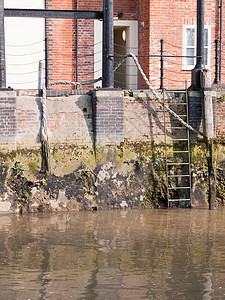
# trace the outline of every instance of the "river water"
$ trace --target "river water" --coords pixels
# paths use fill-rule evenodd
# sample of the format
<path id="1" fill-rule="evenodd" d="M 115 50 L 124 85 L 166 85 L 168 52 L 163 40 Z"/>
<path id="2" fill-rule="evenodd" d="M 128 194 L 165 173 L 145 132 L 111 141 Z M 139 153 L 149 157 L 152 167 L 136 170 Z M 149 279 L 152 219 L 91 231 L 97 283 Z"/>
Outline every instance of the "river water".
<path id="1" fill-rule="evenodd" d="M 18 215 L 0 215 L 0 300 L 22 299 L 26 300 L 31 299 L 114 299 L 225 299 L 225 206 L 214 211 L 187 209 L 100 211 L 58 214 Z"/>

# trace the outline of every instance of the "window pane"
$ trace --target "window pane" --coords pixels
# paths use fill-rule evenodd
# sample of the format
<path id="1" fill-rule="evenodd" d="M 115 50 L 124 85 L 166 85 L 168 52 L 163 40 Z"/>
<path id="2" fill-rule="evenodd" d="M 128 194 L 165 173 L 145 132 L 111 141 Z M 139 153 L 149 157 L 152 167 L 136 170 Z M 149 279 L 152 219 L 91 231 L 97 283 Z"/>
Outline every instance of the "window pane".
<path id="1" fill-rule="evenodd" d="M 186 57 L 186 61 L 185 64 L 188 65 L 194 65 L 194 57 L 193 58 L 191 57 Z M 189 56 L 194 56 L 194 52 L 194 48 L 187 48 L 186 51 L 186 55 Z"/>
<path id="2" fill-rule="evenodd" d="M 208 48 L 204 48 L 204 64 L 207 65 L 208 65 Z"/>
<path id="3" fill-rule="evenodd" d="M 187 28 L 186 31 L 187 36 L 187 40 L 186 43 L 187 41 L 187 46 L 194 46 L 195 36 L 195 29 L 193 28 Z"/>
<path id="4" fill-rule="evenodd" d="M 208 29 L 205 29 L 204 32 L 204 42 L 205 46 L 208 46 Z"/>

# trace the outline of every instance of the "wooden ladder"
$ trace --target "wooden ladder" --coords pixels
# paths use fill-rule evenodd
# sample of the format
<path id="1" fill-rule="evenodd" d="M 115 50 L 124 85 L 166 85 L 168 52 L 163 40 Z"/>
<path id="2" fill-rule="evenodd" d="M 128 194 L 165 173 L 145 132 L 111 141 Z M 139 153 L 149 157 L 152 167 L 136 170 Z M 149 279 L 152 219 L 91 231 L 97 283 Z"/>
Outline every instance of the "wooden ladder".
<path id="1" fill-rule="evenodd" d="M 164 109 L 164 117 L 165 139 L 165 149 L 166 171 L 166 179 L 167 193 L 168 207 L 179 202 L 183 202 L 185 207 L 191 207 L 191 172 L 190 149 L 190 136 L 189 129 L 181 125 L 179 121 L 173 116 L 168 114 Z M 176 112 L 184 121 L 188 123 L 188 103 L 187 90 L 185 91 L 171 91 L 171 96 L 165 98 L 165 92 L 163 93 L 164 103 Z"/>

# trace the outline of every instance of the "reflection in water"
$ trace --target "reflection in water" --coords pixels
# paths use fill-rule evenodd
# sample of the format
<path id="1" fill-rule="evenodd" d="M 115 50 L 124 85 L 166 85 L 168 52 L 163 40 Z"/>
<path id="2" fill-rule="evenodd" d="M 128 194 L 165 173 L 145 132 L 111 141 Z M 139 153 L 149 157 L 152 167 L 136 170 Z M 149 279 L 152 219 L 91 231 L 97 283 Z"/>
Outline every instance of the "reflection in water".
<path id="1" fill-rule="evenodd" d="M 85 212 L 65 214 L 15 215 L 0 215 L 0 299 L 130 299 L 225 299 L 225 207 L 216 211 L 171 209 L 172 210 L 136 210 Z"/>

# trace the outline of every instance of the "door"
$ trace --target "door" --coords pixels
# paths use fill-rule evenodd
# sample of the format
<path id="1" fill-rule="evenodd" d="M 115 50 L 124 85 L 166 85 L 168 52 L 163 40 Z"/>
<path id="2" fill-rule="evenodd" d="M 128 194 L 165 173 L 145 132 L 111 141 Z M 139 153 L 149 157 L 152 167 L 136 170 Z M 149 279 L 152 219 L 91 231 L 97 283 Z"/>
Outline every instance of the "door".
<path id="1" fill-rule="evenodd" d="M 131 51 L 134 54 L 138 54 L 138 21 L 118 20 L 114 19 L 114 53 L 116 53 L 123 55 Z M 119 87 L 123 89 L 129 89 L 136 90 L 138 82 L 138 72 L 132 58 L 128 58 L 120 67 L 114 74 L 114 86 Z M 102 74 L 102 22 L 98 20 L 94 20 L 94 69 L 95 79 L 100 77 Z M 101 80 L 100 82 L 95 83 L 95 87 L 101 87 Z M 122 58 L 114 58 L 114 65 Z"/>

